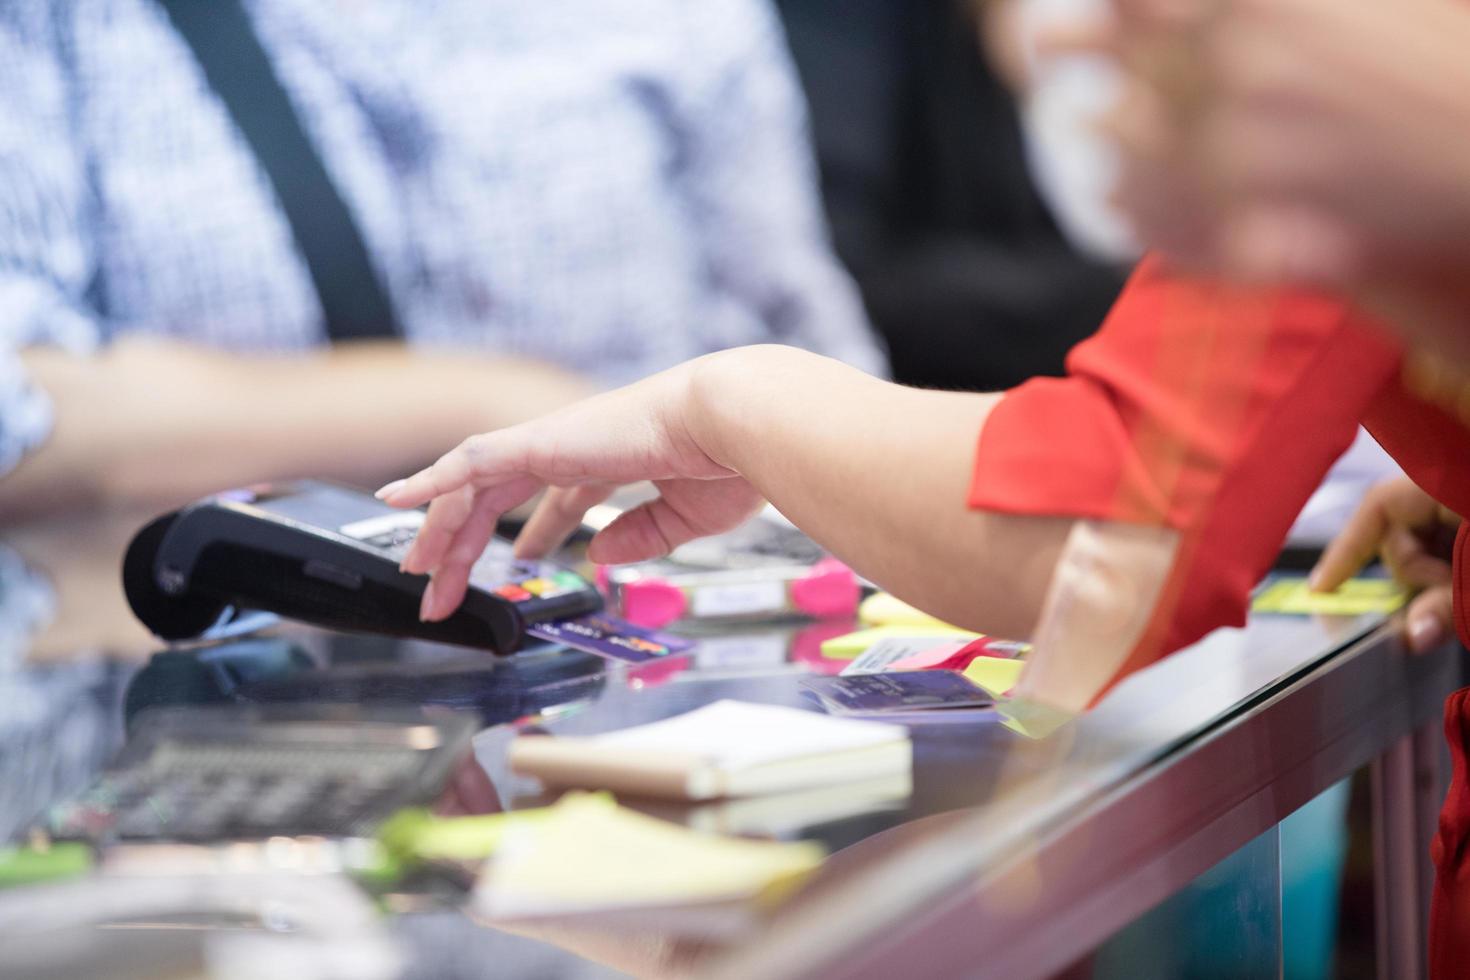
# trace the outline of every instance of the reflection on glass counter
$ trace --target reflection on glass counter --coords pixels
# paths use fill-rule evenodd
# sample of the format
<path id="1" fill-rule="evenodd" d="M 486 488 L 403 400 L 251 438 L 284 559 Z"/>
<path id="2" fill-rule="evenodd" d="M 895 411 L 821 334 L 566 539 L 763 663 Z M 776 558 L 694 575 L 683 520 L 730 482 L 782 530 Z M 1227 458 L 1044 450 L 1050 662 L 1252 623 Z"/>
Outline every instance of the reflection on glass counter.
<path id="1" fill-rule="evenodd" d="M 501 840 L 511 840 L 556 807 L 561 796 L 510 766 L 511 746 L 523 733 L 589 738 L 677 716 L 725 699 L 820 712 L 801 681 L 851 668 L 852 660 L 824 655 L 823 644 L 854 631 L 853 621 L 729 625 L 688 632 L 694 649 L 650 663 L 628 664 L 548 643 L 508 657 L 420 641 L 320 631 L 256 618 L 235 626 L 267 629 L 166 648 L 135 624 L 123 599 L 118 573 L 121 551 L 141 517 L 120 517 L 11 529 L 0 544 L 0 840 L 25 846 L 63 802 L 84 797 L 150 718 L 193 712 L 316 712 L 339 720 L 382 710 L 446 712 L 475 730 L 470 753 L 434 777 L 435 791 L 375 830 L 363 824 L 350 848 L 302 839 L 194 847 L 108 846 L 80 872 L 92 876 L 33 886 L 93 896 L 94 925 L 119 913 L 107 904 L 125 875 L 157 897 L 155 927 L 178 919 L 165 905 L 187 879 L 206 892 L 248 867 L 281 885 L 308 871 L 372 895 L 391 916 L 366 930 L 391 975 L 414 977 L 668 975 L 745 965 L 770 941 L 774 956 L 789 932 L 855 941 L 881 926 L 884 903 L 858 902 L 865 910 L 833 931 L 824 916 L 861 895 L 939 885 L 963 870 L 972 882 L 1034 858 L 1035 887 L 1052 887 L 1078 866 L 1031 854 L 1059 832 L 1088 843 L 1079 854 L 1106 849 L 1116 831 L 1088 823 L 1167 759 L 1190 756 L 1207 733 L 1249 716 L 1264 697 L 1327 663 L 1380 622 L 1380 616 L 1269 617 L 1215 636 L 1120 685 L 1091 714 L 1043 738 L 1026 737 L 987 708 L 942 717 L 910 711 L 900 716 L 912 748 L 912 771 L 755 796 L 683 802 L 619 795 L 618 811 L 707 835 L 810 845 L 829 855 L 737 933 L 714 938 L 648 922 L 613 930 L 571 917 L 488 921 L 474 901 Z M 311 808 L 326 795 L 286 799 L 303 782 L 286 779 L 255 802 Z M 3 887 L 17 851 L 0 849 L 0 933 L 20 891 Z M 1404 667 L 1381 645 L 1373 668 L 1382 686 Z M 56 935 L 88 935 L 80 902 L 75 915 L 55 918 Z M 231 817 L 215 793 L 170 801 Z M 438 841 L 439 851 L 409 845 L 402 817 Z M 1424 660 L 1403 681 L 1423 686 L 1436 666 Z M 1007 871 L 992 902 L 1015 893 Z M 941 844 L 945 858 L 937 865 L 919 860 Z M 1083 957 L 1108 934 L 1099 933 L 1068 962 Z M 471 854 L 448 847 L 449 839 L 472 841 Z M 1119 954 L 1115 946 L 1092 962 L 1099 968 Z M 522 865 L 531 882 L 544 866 Z"/>

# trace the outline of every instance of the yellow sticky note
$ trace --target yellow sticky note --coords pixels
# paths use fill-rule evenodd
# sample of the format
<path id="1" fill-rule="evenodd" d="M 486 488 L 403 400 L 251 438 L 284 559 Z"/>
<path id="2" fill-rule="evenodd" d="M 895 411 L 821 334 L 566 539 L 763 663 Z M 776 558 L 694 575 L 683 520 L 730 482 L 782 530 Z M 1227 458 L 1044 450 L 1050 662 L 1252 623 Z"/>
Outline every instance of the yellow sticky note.
<path id="1" fill-rule="evenodd" d="M 935 626 L 886 626 L 867 629 L 826 640 L 821 645 L 821 652 L 824 657 L 839 659 L 854 659 L 878 642 L 890 639 L 901 639 L 908 640 L 962 638 L 975 639 L 979 634 L 950 626 L 939 625 Z"/>
<path id="2" fill-rule="evenodd" d="M 1040 739 L 1048 737 L 1076 718 L 1075 714 L 1021 699 L 1012 699 L 996 706 L 1005 727 L 1027 738 Z"/>
<path id="3" fill-rule="evenodd" d="M 667 906 L 739 899 L 766 900 L 783 892 L 822 863 L 825 848 L 814 842 L 782 843 L 729 838 L 697 832 L 617 806 L 608 797 L 569 794 L 551 808 L 551 819 L 523 825 L 509 833 L 480 886 L 479 904 L 486 914 L 511 918 L 645 906 Z"/>
<path id="4" fill-rule="evenodd" d="M 1401 586 L 1389 579 L 1352 579 L 1331 593 L 1315 593 L 1310 590 L 1306 578 L 1293 576 L 1275 580 L 1259 593 L 1252 602 L 1252 611 L 1258 613 L 1293 615 L 1355 615 L 1394 612 L 1404 604 L 1408 595 Z"/>
<path id="5" fill-rule="evenodd" d="M 872 627 L 893 626 L 905 626 L 940 627 L 950 629 L 958 629 L 887 593 L 880 592 L 866 598 L 860 605 L 858 611 L 859 619 L 864 625 Z"/>
<path id="6" fill-rule="evenodd" d="M 1017 683 L 1026 663 L 1018 660 L 980 656 L 974 659 L 963 671 L 965 677 L 994 697 L 1002 697 Z"/>

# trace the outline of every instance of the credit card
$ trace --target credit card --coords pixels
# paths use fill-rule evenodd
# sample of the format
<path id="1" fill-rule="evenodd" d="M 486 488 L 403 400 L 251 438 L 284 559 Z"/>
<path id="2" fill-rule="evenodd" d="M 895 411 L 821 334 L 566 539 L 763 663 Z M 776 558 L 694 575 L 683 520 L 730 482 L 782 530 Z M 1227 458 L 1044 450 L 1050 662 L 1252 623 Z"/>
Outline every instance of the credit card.
<path id="1" fill-rule="evenodd" d="M 917 671 L 806 678 L 801 683 L 806 693 L 818 699 L 826 709 L 835 713 L 869 713 L 902 712 L 926 709 L 974 708 L 992 705 L 994 698 L 958 672 L 942 670 Z"/>
<path id="2" fill-rule="evenodd" d="M 530 635 L 597 655 L 630 663 L 643 663 L 688 650 L 694 646 L 693 641 L 655 630 L 644 628 L 607 614 L 594 614 L 576 619 L 535 623 L 526 629 Z"/>

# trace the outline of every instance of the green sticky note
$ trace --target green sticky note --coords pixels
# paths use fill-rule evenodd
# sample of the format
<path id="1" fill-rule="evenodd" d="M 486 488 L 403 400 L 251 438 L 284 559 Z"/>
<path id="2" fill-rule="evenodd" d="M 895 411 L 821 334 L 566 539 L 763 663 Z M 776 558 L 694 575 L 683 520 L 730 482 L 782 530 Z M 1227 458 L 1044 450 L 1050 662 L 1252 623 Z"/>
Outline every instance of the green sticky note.
<path id="1" fill-rule="evenodd" d="M 1272 580 L 1252 601 L 1252 611 L 1258 613 L 1288 615 L 1334 615 L 1349 616 L 1375 613 L 1388 614 L 1400 608 L 1407 599 L 1407 593 L 1401 586 L 1389 579 L 1351 579 L 1333 592 L 1323 593 L 1312 592 L 1305 577 L 1292 576 Z"/>
<path id="2" fill-rule="evenodd" d="M 10 887 L 81 876 L 90 871 L 93 865 L 93 853 L 89 846 L 79 843 L 57 843 L 43 849 L 23 848 L 0 848 L 0 888 Z"/>
<path id="3" fill-rule="evenodd" d="M 401 811 L 383 825 L 378 836 L 388 853 L 401 861 L 480 861 L 494 856 L 508 832 L 540 823 L 555 813 L 553 806 L 486 815 L 445 818 L 435 817 L 426 810 L 416 809 Z M 606 805 L 613 805 L 613 797 L 606 793 L 581 794 Z"/>

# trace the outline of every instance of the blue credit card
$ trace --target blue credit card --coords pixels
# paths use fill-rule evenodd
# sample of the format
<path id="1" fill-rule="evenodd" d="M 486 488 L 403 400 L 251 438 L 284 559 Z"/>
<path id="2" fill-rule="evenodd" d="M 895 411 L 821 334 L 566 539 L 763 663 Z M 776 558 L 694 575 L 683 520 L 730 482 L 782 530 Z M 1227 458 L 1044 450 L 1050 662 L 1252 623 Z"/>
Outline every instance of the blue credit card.
<path id="1" fill-rule="evenodd" d="M 643 663 L 688 650 L 694 646 L 693 641 L 638 626 L 613 616 L 599 613 L 572 620 L 535 623 L 527 628 L 528 633 L 539 638 L 598 655 L 630 663 Z"/>
<path id="2" fill-rule="evenodd" d="M 992 697 L 957 671 L 943 670 L 919 670 L 857 675 L 811 677 L 802 680 L 801 685 L 830 711 L 840 713 L 868 713 L 901 712 L 936 709 L 971 708 L 993 705 Z"/>

